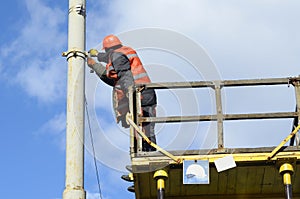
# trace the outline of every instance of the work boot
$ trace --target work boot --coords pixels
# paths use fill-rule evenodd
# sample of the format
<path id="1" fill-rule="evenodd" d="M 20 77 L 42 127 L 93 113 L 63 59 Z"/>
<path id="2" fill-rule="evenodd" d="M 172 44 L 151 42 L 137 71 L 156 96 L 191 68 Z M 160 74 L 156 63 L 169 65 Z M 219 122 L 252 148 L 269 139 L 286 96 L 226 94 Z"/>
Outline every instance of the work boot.
<path id="1" fill-rule="evenodd" d="M 156 148 L 155 148 L 151 146 L 146 146 L 148 147 L 143 147 L 142 151 L 145 152 L 151 152 L 156 151 Z"/>
<path id="2" fill-rule="evenodd" d="M 156 151 L 156 148 L 155 148 L 149 144 L 145 141 L 143 141 L 142 146 L 142 151 L 147 152 Z"/>
<path id="3" fill-rule="evenodd" d="M 126 189 L 130 192 L 134 192 L 133 193 L 135 192 L 134 185 L 131 186 Z"/>
<path id="4" fill-rule="evenodd" d="M 122 175 L 121 178 L 126 181 L 131 182 L 133 182 L 133 175 L 131 174 L 127 175 Z"/>
<path id="5" fill-rule="evenodd" d="M 153 151 L 157 151 L 155 150 L 157 149 L 151 146 L 150 147 L 148 150 L 149 152 Z"/>

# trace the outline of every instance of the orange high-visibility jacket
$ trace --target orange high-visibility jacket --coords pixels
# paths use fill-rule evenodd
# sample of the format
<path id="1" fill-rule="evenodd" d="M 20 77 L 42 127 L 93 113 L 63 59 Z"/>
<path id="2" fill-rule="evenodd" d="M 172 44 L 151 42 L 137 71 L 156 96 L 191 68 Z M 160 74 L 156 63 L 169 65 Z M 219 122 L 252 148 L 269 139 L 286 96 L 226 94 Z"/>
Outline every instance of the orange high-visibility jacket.
<path id="1" fill-rule="evenodd" d="M 118 52 L 126 55 L 130 62 L 130 69 L 133 76 L 134 82 L 135 84 L 144 83 L 149 83 L 151 82 L 149 77 L 140 60 L 136 52 L 136 51 L 129 47 L 123 46 L 122 47 L 114 50 L 113 52 Z M 119 101 L 125 97 L 124 93 L 121 89 L 120 85 L 118 85 L 118 79 L 117 74 L 113 67 L 111 58 L 109 58 L 109 62 L 106 66 L 107 77 L 115 80 L 116 83 L 114 87 L 114 95 L 113 93 L 114 101 L 114 108 L 115 110 L 118 108 L 119 110 L 121 105 L 122 106 L 123 105 L 118 103 Z M 115 111 L 117 117 L 125 113 L 127 111 L 121 112 L 119 111 Z"/>
<path id="2" fill-rule="evenodd" d="M 150 83 L 150 79 L 139 58 L 136 52 L 136 51 L 129 47 L 123 46 L 122 47 L 115 50 L 114 51 L 114 52 L 118 52 L 126 55 L 128 58 L 130 62 L 131 70 L 134 80 L 135 83 Z M 107 77 L 114 79 L 117 79 L 117 75 L 112 65 L 112 62 L 110 58 L 109 59 L 109 63 L 106 65 Z"/>

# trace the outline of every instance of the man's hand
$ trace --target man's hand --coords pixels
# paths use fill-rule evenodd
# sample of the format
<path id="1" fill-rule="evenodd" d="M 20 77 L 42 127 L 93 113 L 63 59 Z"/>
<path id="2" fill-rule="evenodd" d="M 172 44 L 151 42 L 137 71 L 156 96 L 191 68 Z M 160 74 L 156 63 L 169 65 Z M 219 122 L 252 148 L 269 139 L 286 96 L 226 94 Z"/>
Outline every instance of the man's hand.
<path id="1" fill-rule="evenodd" d="M 91 68 L 93 69 L 93 67 L 96 63 L 95 60 L 89 57 L 87 59 L 87 65 Z"/>
<path id="2" fill-rule="evenodd" d="M 98 53 L 99 53 L 98 50 L 94 49 L 90 49 L 88 52 L 91 57 L 97 57 Z"/>

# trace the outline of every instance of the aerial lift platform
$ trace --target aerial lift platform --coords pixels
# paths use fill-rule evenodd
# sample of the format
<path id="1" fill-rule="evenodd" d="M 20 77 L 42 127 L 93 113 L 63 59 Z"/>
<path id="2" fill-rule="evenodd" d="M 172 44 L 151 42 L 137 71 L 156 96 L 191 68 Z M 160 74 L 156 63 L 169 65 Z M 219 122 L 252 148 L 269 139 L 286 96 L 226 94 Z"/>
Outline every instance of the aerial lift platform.
<path id="1" fill-rule="evenodd" d="M 298 144 L 294 144 L 295 140 L 295 136 L 299 129 L 298 123 L 300 116 L 300 77 L 288 77 L 286 78 L 254 79 L 242 80 L 208 81 L 189 82 L 155 83 L 139 85 L 134 88 L 129 96 L 130 106 L 130 113 L 127 117 L 127 121 L 130 123 L 131 127 L 130 133 L 131 137 L 130 147 L 131 163 L 136 199 L 142 199 L 162 198 L 175 199 L 184 198 L 188 199 L 205 198 L 203 199 L 218 198 L 262 198 L 266 199 L 271 198 L 300 198 L 300 152 Z M 216 114 L 212 115 L 184 116 L 160 117 L 141 117 L 140 94 L 142 89 L 150 89 L 173 89 L 182 88 L 186 89 L 205 88 L 213 89 L 215 95 L 216 109 Z M 254 113 L 249 114 L 224 114 L 222 110 L 222 103 L 221 90 L 225 87 L 256 86 L 269 86 L 272 85 L 290 85 L 294 86 L 296 101 L 296 108 L 295 112 Z M 140 129 L 143 122 L 167 123 L 190 122 L 196 121 L 213 121 L 217 122 L 217 137 L 218 147 L 214 149 L 191 150 L 181 151 L 166 151 L 158 146 L 150 142 Z M 282 137 L 282 142 L 277 146 L 271 147 L 249 148 L 226 148 L 224 142 L 223 121 L 228 120 L 275 119 L 283 119 L 288 118 L 294 119 L 293 132 L 286 132 L 286 137 Z M 205 184 L 184 184 L 184 161 L 193 161 L 195 162 L 203 160 L 208 161 L 209 183 Z M 235 166 L 219 171 L 216 167 L 216 160 L 222 160 L 227 157 L 231 158 Z M 142 139 L 144 139 L 157 148 L 156 152 L 142 152 Z"/>

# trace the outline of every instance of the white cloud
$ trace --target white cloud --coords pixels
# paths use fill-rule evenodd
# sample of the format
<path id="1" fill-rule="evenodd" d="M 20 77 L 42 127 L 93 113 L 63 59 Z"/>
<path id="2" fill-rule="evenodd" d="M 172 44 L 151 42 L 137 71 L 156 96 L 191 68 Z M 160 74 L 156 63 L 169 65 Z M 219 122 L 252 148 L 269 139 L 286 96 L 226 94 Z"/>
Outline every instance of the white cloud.
<path id="1" fill-rule="evenodd" d="M 1 65 L 6 68 L 2 72 L 1 76 L 10 82 L 15 83 L 23 88 L 30 97 L 35 97 L 42 102 L 53 102 L 62 97 L 64 97 L 65 89 L 66 64 L 64 59 L 60 57 L 67 40 L 66 35 L 61 26 L 66 24 L 66 14 L 60 9 L 46 5 L 39 1 L 35 0 L 27 0 L 26 3 L 29 18 L 28 22 L 24 20 L 24 24 L 21 28 L 19 34 L 13 42 L 1 46 Z"/>
<path id="2" fill-rule="evenodd" d="M 51 60 L 38 60 L 28 61 L 28 64 L 19 71 L 14 81 L 16 83 L 25 90 L 28 95 L 34 97 L 38 98 L 41 102 L 54 102 L 59 99 L 65 96 L 66 91 L 66 87 L 65 72 L 66 70 L 59 59 L 55 58 Z"/>
<path id="3" fill-rule="evenodd" d="M 27 9 L 29 16 L 29 20 L 24 22 L 26 23 L 23 26 L 20 30 L 19 36 L 11 43 L 1 50 L 4 56 L 12 57 L 18 60 L 25 58 L 38 58 L 42 60 L 46 60 L 49 59 L 49 56 L 53 56 L 56 51 L 66 44 L 66 34 L 62 32 L 62 25 L 65 25 L 66 17 L 65 13 L 60 9 L 42 4 L 42 2 L 35 0 L 27 0 L 26 3 Z"/>
<path id="4" fill-rule="evenodd" d="M 92 193 L 88 191 L 87 190 L 86 195 L 87 199 L 99 199 L 99 193 Z"/>
<path id="5" fill-rule="evenodd" d="M 98 42 L 103 37 L 107 30 L 107 25 L 111 30 L 111 24 L 113 24 L 112 32 L 116 34 L 137 28 L 152 27 L 158 27 L 177 31 L 190 37 L 205 47 L 216 62 L 222 74 L 226 78 L 242 78 L 265 77 L 298 74 L 297 69 L 300 40 L 298 34 L 300 30 L 296 20 L 299 16 L 298 8 L 300 7 L 300 3 L 295 1 L 245 1 L 241 2 L 233 1 L 220 2 L 210 1 L 189 1 L 189 3 L 184 3 L 175 0 L 159 1 L 129 1 L 125 4 L 118 0 L 114 0 L 107 9 L 108 16 L 99 15 L 92 18 L 98 20 L 89 26 L 93 30 L 97 27 L 97 33 Z M 99 32 L 99 27 L 104 30 Z"/>
<path id="6" fill-rule="evenodd" d="M 64 150 L 65 148 L 65 142 L 66 122 L 66 117 L 65 113 L 60 113 L 55 115 L 41 126 L 36 132 L 36 135 L 42 135 L 46 137 L 50 137 L 56 145 L 58 145 L 60 149 Z"/>
<path id="7" fill-rule="evenodd" d="M 59 134 L 60 134 L 65 131 L 66 125 L 66 117 L 65 113 L 61 113 L 56 115 L 45 123 L 41 128 L 42 133 L 43 132 L 46 132 L 54 135 Z"/>

